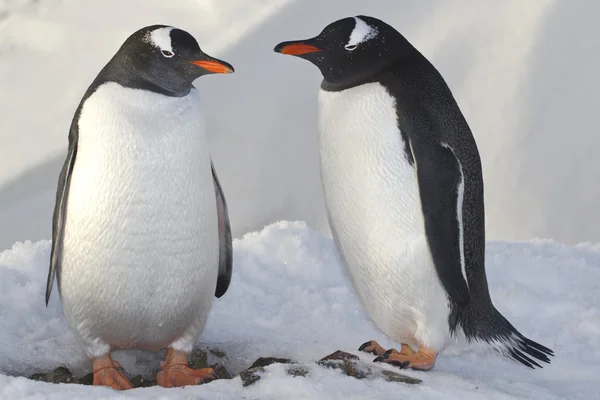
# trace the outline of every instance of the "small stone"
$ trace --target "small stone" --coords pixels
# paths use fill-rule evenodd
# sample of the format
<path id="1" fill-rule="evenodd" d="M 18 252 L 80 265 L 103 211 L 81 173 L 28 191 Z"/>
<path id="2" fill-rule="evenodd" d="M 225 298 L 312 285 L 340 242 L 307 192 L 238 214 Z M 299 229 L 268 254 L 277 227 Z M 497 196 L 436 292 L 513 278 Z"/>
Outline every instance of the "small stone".
<path id="1" fill-rule="evenodd" d="M 210 349 L 209 352 L 219 358 L 224 358 L 227 356 L 226 352 L 222 351 L 218 349 Z"/>
<path id="2" fill-rule="evenodd" d="M 302 366 L 290 366 L 287 371 L 288 375 L 290 375 L 296 377 L 305 377 L 308 375 L 309 371 L 308 369 Z"/>
<path id="3" fill-rule="evenodd" d="M 250 369 L 258 367 L 265 367 L 272 364 L 279 363 L 284 364 L 288 364 L 293 363 L 293 361 L 289 359 L 284 358 L 268 357 L 261 357 L 256 360 L 249 368 Z"/>
<path id="4" fill-rule="evenodd" d="M 330 355 L 324 357 L 316 363 L 327 368 L 340 369 L 345 374 L 349 376 L 353 377 L 357 379 L 361 379 L 366 378 L 365 372 L 358 368 L 356 360 L 360 359 L 358 356 L 338 350 Z"/>
<path id="5" fill-rule="evenodd" d="M 349 353 L 339 350 L 336 351 L 322 358 L 320 361 L 339 360 L 359 360 L 359 357 L 353 354 Z"/>
<path id="6" fill-rule="evenodd" d="M 31 379 L 45 382 L 54 383 L 79 383 L 79 380 L 73 376 L 69 369 L 63 366 L 59 366 L 54 371 L 46 373 L 37 373 L 31 376 Z"/>
<path id="7" fill-rule="evenodd" d="M 226 368 L 226 367 L 220 364 L 216 364 L 212 366 L 211 366 L 217 374 L 218 375 L 220 379 L 232 379 L 232 376 Z"/>
<path id="8" fill-rule="evenodd" d="M 75 377 L 73 375 L 68 368 L 67 368 L 63 366 L 58 366 L 53 372 L 53 382 L 58 383 L 79 383 L 79 380 Z"/>
<path id="9" fill-rule="evenodd" d="M 79 379 L 79 383 L 85 385 L 93 385 L 93 374 L 92 372 L 80 378 Z"/>
<path id="10" fill-rule="evenodd" d="M 243 383 L 243 387 L 246 387 L 251 385 L 255 383 L 259 380 L 261 379 L 261 378 L 260 374 L 264 372 L 264 368 L 262 367 L 258 367 L 254 368 L 250 368 L 241 372 L 240 377 Z"/>
<path id="11" fill-rule="evenodd" d="M 141 375 L 137 375 L 130 380 L 134 388 L 155 386 L 157 385 L 156 381 L 152 380 L 148 380 L 144 379 Z"/>
<path id="12" fill-rule="evenodd" d="M 402 374 L 391 371 L 386 370 L 382 370 L 381 374 L 382 374 L 385 380 L 389 382 L 398 382 L 410 384 L 418 384 L 422 382 L 420 379 L 413 378 Z"/>
<path id="13" fill-rule="evenodd" d="M 30 378 L 31 380 L 40 381 L 44 381 L 46 373 L 34 373 Z"/>
<path id="14" fill-rule="evenodd" d="M 366 377 L 365 373 L 357 367 L 356 363 L 351 361 L 345 360 L 328 360 L 326 361 L 319 361 L 318 364 L 324 367 L 335 369 L 339 369 L 346 375 L 358 379 L 362 379 Z"/>
<path id="15" fill-rule="evenodd" d="M 207 360 L 207 356 L 206 352 L 200 349 L 194 349 L 192 352 L 191 356 L 189 358 L 189 367 L 193 369 L 198 369 L 207 368 L 208 366 Z"/>

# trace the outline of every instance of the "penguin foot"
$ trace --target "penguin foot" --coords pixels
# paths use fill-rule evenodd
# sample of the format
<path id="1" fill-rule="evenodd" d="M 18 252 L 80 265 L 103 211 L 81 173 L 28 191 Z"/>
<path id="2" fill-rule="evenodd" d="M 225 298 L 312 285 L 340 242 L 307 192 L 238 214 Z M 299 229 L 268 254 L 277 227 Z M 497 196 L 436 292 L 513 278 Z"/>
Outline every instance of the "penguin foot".
<path id="1" fill-rule="evenodd" d="M 106 386 L 116 390 L 123 390 L 132 389 L 133 386 L 129 379 L 121 372 L 117 369 L 121 367 L 118 362 L 112 360 L 109 353 L 104 356 L 93 360 L 93 385 L 98 386 Z"/>
<path id="2" fill-rule="evenodd" d="M 384 354 L 374 359 L 373 362 L 384 362 L 402 368 L 408 368 L 425 371 L 432 369 L 435 364 L 437 355 L 436 353 L 423 347 L 419 348 L 417 352 L 413 351 L 411 347 L 402 343 L 400 352 L 394 349 L 387 350 Z"/>
<path id="3" fill-rule="evenodd" d="M 378 344 L 375 340 L 371 340 L 364 343 L 360 346 L 358 350 L 373 354 L 377 356 L 382 356 L 386 351 L 383 347 Z"/>
<path id="4" fill-rule="evenodd" d="M 188 354 L 169 348 L 167 351 L 166 361 L 161 361 L 161 370 L 157 373 L 156 378 L 157 384 L 165 388 L 174 387 L 179 387 L 191 385 L 196 385 L 210 382 L 219 378 L 215 371 L 211 368 L 193 369 L 188 366 Z"/>

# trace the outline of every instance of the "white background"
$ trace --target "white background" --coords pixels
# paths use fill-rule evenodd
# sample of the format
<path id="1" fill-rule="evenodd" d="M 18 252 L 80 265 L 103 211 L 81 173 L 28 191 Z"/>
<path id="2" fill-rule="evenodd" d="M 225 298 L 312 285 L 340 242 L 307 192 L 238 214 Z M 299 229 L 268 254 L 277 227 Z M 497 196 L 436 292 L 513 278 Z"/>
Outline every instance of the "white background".
<path id="1" fill-rule="evenodd" d="M 543 237 L 571 243 L 599 241 L 600 159 L 597 155 L 600 133 L 597 118 L 600 95 L 600 30 L 597 23 L 600 3 L 593 0 L 568 1 L 546 0 L 527 1 L 463 0 L 444 1 L 284 0 L 85 0 L 0 0 L 0 249 L 10 248 L 15 241 L 49 239 L 56 181 L 66 150 L 68 130 L 74 110 L 86 88 L 128 35 L 142 26 L 157 23 L 171 24 L 192 32 L 207 53 L 223 58 L 236 66 L 235 75 L 204 77 L 195 82 L 203 96 L 211 129 L 212 153 L 227 196 L 235 235 L 262 228 L 265 224 L 281 219 L 306 221 L 311 227 L 328 233 L 319 184 L 315 131 L 316 96 L 320 80 L 318 70 L 306 62 L 274 53 L 272 49 L 279 41 L 313 36 L 335 19 L 362 13 L 380 17 L 397 28 L 436 65 L 451 87 L 477 139 L 484 166 L 488 238 L 515 240 Z"/>

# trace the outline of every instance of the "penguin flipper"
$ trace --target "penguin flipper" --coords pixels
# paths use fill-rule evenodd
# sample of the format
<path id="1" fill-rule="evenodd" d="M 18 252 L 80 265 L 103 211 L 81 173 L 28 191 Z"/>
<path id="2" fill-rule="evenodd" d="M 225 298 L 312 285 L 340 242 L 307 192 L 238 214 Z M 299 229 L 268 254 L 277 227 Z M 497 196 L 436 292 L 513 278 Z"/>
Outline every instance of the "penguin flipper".
<path id="1" fill-rule="evenodd" d="M 229 287 L 232 275 L 233 254 L 232 253 L 232 237 L 227 205 L 226 200 L 215 170 L 214 165 L 211 160 L 211 168 L 216 197 L 218 218 L 219 246 L 219 264 L 217 284 L 215 294 L 218 299 L 225 294 Z"/>
<path id="2" fill-rule="evenodd" d="M 449 297 L 455 302 L 464 306 L 468 304 L 470 299 L 465 266 L 463 234 L 463 217 L 462 204 L 464 200 L 464 176 L 460 162 L 456 157 L 452 148 L 443 143 L 429 142 L 426 147 L 412 149 L 416 166 L 417 176 L 428 244 L 438 276 Z"/>
<path id="3" fill-rule="evenodd" d="M 62 244 L 66 211 L 67 207 L 67 201 L 71 177 L 77 151 L 77 145 L 78 137 L 75 123 L 75 127 L 71 127 L 68 150 L 66 159 L 60 173 L 57 189 L 55 206 L 53 214 L 52 243 L 49 270 L 47 281 L 45 297 L 46 306 L 48 304 L 53 285 L 55 274 L 60 274 L 60 270 L 62 258 Z"/>

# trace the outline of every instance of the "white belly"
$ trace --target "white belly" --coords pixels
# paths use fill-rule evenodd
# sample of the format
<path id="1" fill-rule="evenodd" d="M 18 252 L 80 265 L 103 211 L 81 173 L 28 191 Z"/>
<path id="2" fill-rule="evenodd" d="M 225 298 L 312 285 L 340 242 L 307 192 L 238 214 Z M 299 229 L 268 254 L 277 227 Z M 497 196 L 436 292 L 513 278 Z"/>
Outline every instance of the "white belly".
<path id="1" fill-rule="evenodd" d="M 371 83 L 339 92 L 328 92 L 321 90 L 319 96 L 319 141 L 322 183 L 330 223 L 336 245 L 359 298 L 374 322 L 385 334 L 400 342 L 437 348 L 443 347 L 448 335 L 448 307 L 444 290 L 436 274 L 425 236 L 416 172 L 406 158 L 402 137 L 397 126 L 394 100 L 380 83 Z"/>
<path id="2" fill-rule="evenodd" d="M 184 98 L 168 98 L 147 92 L 124 88 L 112 83 L 102 86 L 86 102 L 80 118 L 78 148 L 69 191 L 65 228 L 63 258 L 60 282 L 61 297 L 70 323 L 82 341 L 89 355 L 101 352 L 104 345 L 158 349 L 169 344 L 192 331 L 201 334 L 215 293 L 218 264 L 218 237 L 215 195 L 210 168 L 210 156 L 196 89 Z"/>

